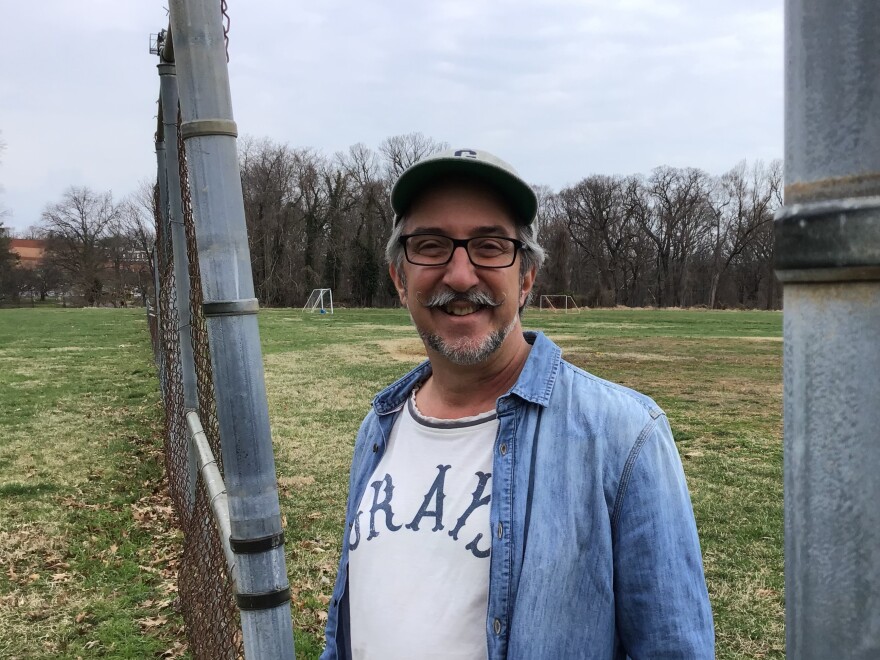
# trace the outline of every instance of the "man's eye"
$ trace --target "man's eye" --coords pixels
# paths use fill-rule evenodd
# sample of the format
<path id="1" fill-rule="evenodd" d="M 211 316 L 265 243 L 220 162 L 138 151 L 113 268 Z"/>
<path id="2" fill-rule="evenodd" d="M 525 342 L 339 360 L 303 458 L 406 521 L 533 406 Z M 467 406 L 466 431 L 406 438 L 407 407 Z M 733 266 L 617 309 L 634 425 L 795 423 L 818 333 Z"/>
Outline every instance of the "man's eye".
<path id="1" fill-rule="evenodd" d="M 435 252 L 442 252 L 448 248 L 444 242 L 434 239 L 427 239 L 414 240 L 411 243 L 412 248 L 417 252 L 421 254 Z"/>
<path id="2" fill-rule="evenodd" d="M 509 250 L 509 246 L 506 241 L 495 239 L 482 239 L 473 242 L 473 248 L 481 254 L 490 255 L 503 253 Z"/>

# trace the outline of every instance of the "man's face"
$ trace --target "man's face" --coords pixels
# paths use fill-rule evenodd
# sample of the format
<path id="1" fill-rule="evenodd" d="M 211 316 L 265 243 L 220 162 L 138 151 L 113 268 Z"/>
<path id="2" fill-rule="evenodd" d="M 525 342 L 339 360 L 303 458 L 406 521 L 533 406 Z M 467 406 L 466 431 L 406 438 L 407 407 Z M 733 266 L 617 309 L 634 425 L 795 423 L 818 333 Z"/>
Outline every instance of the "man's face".
<path id="1" fill-rule="evenodd" d="M 456 248 L 449 263 L 442 266 L 418 266 L 405 261 L 402 274 L 392 265 L 390 271 L 403 304 L 407 306 L 414 323 L 428 349 L 457 364 L 480 364 L 504 347 L 505 340 L 512 331 L 520 331 L 518 308 L 523 304 L 534 281 L 534 269 L 521 278 L 519 254 L 511 267 L 493 269 L 473 266 L 464 248 Z M 465 182 L 448 182 L 426 192 L 416 201 L 406 219 L 405 234 L 430 233 L 461 239 L 479 236 L 497 236 L 516 238 L 515 224 L 509 212 L 492 191 Z"/>

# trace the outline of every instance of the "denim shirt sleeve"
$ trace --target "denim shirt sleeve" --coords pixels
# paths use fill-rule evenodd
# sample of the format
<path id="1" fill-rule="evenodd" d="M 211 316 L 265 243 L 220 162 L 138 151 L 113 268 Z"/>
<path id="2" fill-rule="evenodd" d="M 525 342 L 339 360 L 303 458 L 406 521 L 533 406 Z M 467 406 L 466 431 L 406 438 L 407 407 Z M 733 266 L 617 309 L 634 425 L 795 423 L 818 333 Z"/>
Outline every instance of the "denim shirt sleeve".
<path id="1" fill-rule="evenodd" d="M 652 659 L 700 660 L 714 658 L 714 632 L 699 543 L 689 495 L 681 463 L 666 416 L 662 414 L 646 427 L 631 450 L 624 468 L 612 516 L 615 587 L 618 631 L 623 648 L 632 660 Z"/>

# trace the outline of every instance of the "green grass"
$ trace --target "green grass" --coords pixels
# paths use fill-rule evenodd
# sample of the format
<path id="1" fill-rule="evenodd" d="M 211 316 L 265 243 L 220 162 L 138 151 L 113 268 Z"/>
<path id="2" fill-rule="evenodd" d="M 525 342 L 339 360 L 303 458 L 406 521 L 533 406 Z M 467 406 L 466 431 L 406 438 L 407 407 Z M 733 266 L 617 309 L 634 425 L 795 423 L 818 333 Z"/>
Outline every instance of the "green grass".
<path id="1" fill-rule="evenodd" d="M 173 552 L 154 552 L 150 534 L 158 533 L 165 546 L 176 541 L 173 530 L 155 526 L 169 515 L 144 516 L 138 511 L 168 507 L 155 485 L 159 474 L 157 388 L 142 310 L 0 310 L 0 541 L 0 657 L 153 657 L 169 648 L 178 654 L 179 621 L 170 605 Z M 715 618 L 719 659 L 784 658 L 783 606 L 781 414 L 781 313 L 660 310 L 585 310 L 577 314 L 527 312 L 524 326 L 545 331 L 577 366 L 652 395 L 668 412 L 692 493 Z M 294 310 L 264 310 L 260 316 L 263 351 L 291 579 L 298 658 L 317 658 L 322 645 L 322 629 L 339 553 L 349 463 L 356 430 L 375 393 L 423 358 L 422 347 L 403 310 L 340 310 L 334 315 L 305 314 Z"/>
<path id="2" fill-rule="evenodd" d="M 160 419 L 155 376 L 143 310 L 63 310 L 25 308 L 0 311 L 0 519 L 0 658 L 142 658 L 179 656 L 180 621 L 173 608 L 176 548 L 179 540 L 161 490 Z"/>

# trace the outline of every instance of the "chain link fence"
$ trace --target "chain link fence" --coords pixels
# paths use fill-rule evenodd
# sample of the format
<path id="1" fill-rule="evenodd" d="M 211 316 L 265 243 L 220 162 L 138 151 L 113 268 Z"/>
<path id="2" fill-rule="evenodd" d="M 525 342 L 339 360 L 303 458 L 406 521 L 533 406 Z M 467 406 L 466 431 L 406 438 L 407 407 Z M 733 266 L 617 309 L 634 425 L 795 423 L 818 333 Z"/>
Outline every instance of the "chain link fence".
<path id="1" fill-rule="evenodd" d="M 209 660 L 231 660 L 244 657 L 241 627 L 233 588 L 209 499 L 200 477 L 192 473 L 184 396 L 180 341 L 183 320 L 178 307 L 170 226 L 166 208 L 156 203 L 156 250 L 154 262 L 158 272 L 157 307 L 151 315 L 150 326 L 165 410 L 165 460 L 169 490 L 178 522 L 183 533 L 183 553 L 178 580 L 179 601 L 193 658 Z M 178 166 L 181 186 L 181 205 L 189 266 L 191 318 L 187 328 L 194 356 L 198 399 L 198 414 L 218 465 L 222 472 L 220 443 L 206 323 L 202 310 L 202 293 L 195 228 L 190 197 L 185 148 L 180 129 L 181 118 L 178 112 L 177 123 L 178 164 L 168 163 L 167 168 Z M 190 489 L 195 478 L 195 493 Z"/>

